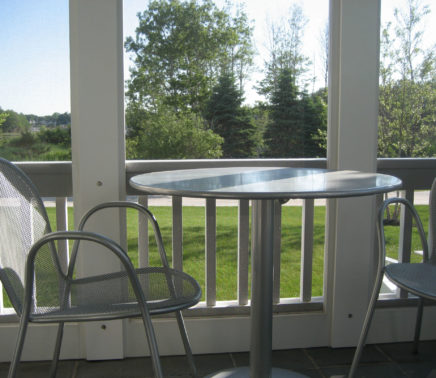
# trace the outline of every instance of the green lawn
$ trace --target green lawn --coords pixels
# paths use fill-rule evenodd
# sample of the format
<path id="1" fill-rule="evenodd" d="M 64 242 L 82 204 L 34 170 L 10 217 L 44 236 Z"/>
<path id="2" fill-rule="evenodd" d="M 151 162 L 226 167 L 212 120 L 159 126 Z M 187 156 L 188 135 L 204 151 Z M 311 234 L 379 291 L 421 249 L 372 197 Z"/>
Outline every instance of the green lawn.
<path id="1" fill-rule="evenodd" d="M 237 207 L 217 207 L 217 300 L 224 300 L 237 299 Z M 294 297 L 299 296 L 301 228 L 301 207 L 291 206 L 284 206 L 282 217 L 281 289 L 281 297 Z M 199 284 L 204 288 L 205 257 L 204 252 L 204 207 L 183 207 L 183 245 L 184 251 L 183 258 L 184 270 L 198 280 Z M 323 276 L 324 232 L 325 206 L 315 207 L 314 242 L 313 282 L 313 296 L 322 295 Z M 160 225 L 165 247 L 171 260 L 171 234 L 172 230 L 171 221 L 172 212 L 171 207 L 149 207 L 155 215 Z M 137 264 L 137 217 L 129 210 L 128 215 L 128 251 L 135 264 Z M 389 256 L 396 258 L 399 233 L 399 227 L 393 226 L 386 226 L 386 231 Z M 426 230 L 428 219 L 428 206 L 417 206 Z M 151 244 L 151 264 L 158 264 L 159 260 L 153 238 Z M 413 237 L 413 249 L 421 249 L 418 237 Z M 55 209 L 50 207 L 48 211 L 53 223 L 55 218 Z M 70 209 L 70 227 L 72 230 L 72 209 Z M 420 257 L 414 254 L 413 261 L 419 261 Z M 154 237 L 150 230 L 150 238 Z"/>

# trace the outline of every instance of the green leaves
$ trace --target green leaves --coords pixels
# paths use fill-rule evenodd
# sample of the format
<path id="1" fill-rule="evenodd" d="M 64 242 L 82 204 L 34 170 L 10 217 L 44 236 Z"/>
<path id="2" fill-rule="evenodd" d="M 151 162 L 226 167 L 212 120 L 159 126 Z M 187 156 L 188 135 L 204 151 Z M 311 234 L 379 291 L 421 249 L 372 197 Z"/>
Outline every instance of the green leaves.
<path id="1" fill-rule="evenodd" d="M 147 117 L 139 121 L 140 125 L 139 132 L 133 137 L 127 139 L 127 143 L 126 150 L 128 159 L 184 159 L 207 158 L 219 158 L 222 154 L 221 145 L 223 141 L 220 136 L 203 127 L 202 120 L 191 113 L 184 114 L 182 113 L 176 114 L 167 107 L 161 107 L 158 115 L 149 113 Z"/>
<path id="2" fill-rule="evenodd" d="M 236 87 L 235 79 L 232 74 L 226 73 L 219 78 L 219 84 L 214 87 L 211 97 L 206 107 L 204 115 L 209 124 L 209 128 L 219 135 L 224 139 L 223 148 L 223 157 L 228 158 L 254 157 L 256 153 L 255 129 L 246 111 L 241 107 L 242 101 L 242 94 Z"/>
<path id="3" fill-rule="evenodd" d="M 309 96 L 304 92 L 301 94 L 295 84 L 295 80 L 291 69 L 286 68 L 280 71 L 278 79 L 277 89 L 272 92 L 271 99 L 271 105 L 270 120 L 267 125 L 264 137 L 266 148 L 264 154 L 267 157 L 275 157 L 279 158 L 290 157 L 307 157 L 322 156 L 325 154 L 324 147 L 320 146 L 318 129 L 322 129 L 326 128 L 327 119 L 326 118 L 327 110 L 326 106 L 320 96 L 315 95 Z"/>
<path id="4" fill-rule="evenodd" d="M 379 126 L 379 155 L 383 157 L 427 157 L 435 154 L 436 136 L 436 61 L 433 51 L 424 51 L 422 43 L 422 20 L 429 12 L 428 7 L 422 6 L 420 0 L 409 0 L 407 10 L 402 12 L 395 10 L 395 25 L 389 24 L 383 29 L 381 42 L 380 95 Z M 394 31 L 392 36 L 392 26 Z"/>
<path id="5" fill-rule="evenodd" d="M 235 70 L 242 65 L 250 63 L 253 52 L 251 48 L 251 30 L 248 26 L 245 13 L 233 18 L 223 10 L 218 9 L 211 0 L 205 0 L 200 4 L 195 1 L 156 0 L 149 3 L 149 8 L 139 15 L 139 25 L 136 31 L 136 39 L 128 38 L 126 42 L 126 49 L 133 54 L 135 67 L 132 71 L 127 94 L 130 101 L 139 101 L 145 110 L 156 105 L 156 100 L 163 104 L 173 107 L 175 111 L 191 110 L 198 114 L 203 111 L 206 102 L 222 70 Z"/>

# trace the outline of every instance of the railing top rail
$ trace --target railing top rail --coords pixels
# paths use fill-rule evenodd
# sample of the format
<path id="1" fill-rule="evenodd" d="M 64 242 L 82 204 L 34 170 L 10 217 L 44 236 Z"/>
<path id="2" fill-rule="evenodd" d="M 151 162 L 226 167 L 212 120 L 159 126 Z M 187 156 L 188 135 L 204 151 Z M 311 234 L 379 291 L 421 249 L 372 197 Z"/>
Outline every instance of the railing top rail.
<path id="1" fill-rule="evenodd" d="M 25 162 L 16 162 L 16 165 L 20 167 L 30 178 L 37 187 L 41 196 L 44 197 L 69 197 L 73 195 L 72 182 L 72 161 L 27 161 Z"/>
<path id="2" fill-rule="evenodd" d="M 128 186 L 128 181 L 133 175 L 155 171 L 214 167 L 257 166 L 309 167 L 314 168 L 326 168 L 327 160 L 323 158 L 304 158 L 300 159 L 195 159 L 189 160 L 126 160 L 126 186 L 127 194 L 141 194 Z M 42 197 L 51 197 L 72 196 L 72 161 L 42 161 L 40 162 L 18 162 L 17 165 L 27 173 L 38 188 Z M 419 190 L 429 189 L 436 174 L 436 158 L 378 158 L 377 163 L 377 172 L 398 176 L 404 182 L 404 189 Z"/>
<path id="3" fill-rule="evenodd" d="M 377 168 L 378 172 L 395 176 L 399 178 L 403 181 L 403 189 L 414 190 L 425 190 L 430 188 L 434 179 L 436 176 L 436 158 L 381 158 L 377 160 Z"/>

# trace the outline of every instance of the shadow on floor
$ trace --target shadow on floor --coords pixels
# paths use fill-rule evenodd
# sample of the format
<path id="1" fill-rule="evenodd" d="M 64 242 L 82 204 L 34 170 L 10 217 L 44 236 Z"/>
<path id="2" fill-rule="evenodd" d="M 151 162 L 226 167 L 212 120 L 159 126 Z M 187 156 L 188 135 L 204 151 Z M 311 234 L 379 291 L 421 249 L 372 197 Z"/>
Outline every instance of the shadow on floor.
<path id="1" fill-rule="evenodd" d="M 436 341 L 423 341 L 420 345 L 420 351 L 416 356 L 412 352 L 412 343 L 401 343 L 370 345 L 365 348 L 356 377 L 395 378 L 399 377 L 428 378 L 436 378 Z M 310 377 L 336 378 L 343 377 L 347 374 L 354 352 L 354 348 L 323 348 L 314 348 L 274 351 L 272 358 L 274 367 L 296 371 Z M 122 360 L 98 361 L 93 362 L 82 360 L 75 360 L 61 361 L 58 370 L 57 378 L 136 378 L 153 377 L 151 362 L 150 358 L 129 358 Z M 226 353 L 224 354 L 196 355 L 195 360 L 200 376 L 224 369 L 248 365 L 249 353 Z M 190 377 L 188 365 L 184 356 L 163 356 L 162 363 L 165 377 Z M 22 362 L 19 367 L 17 378 L 38 378 L 47 377 L 49 369 L 49 362 Z M 6 377 L 9 363 L 0 363 L 0 377 Z"/>

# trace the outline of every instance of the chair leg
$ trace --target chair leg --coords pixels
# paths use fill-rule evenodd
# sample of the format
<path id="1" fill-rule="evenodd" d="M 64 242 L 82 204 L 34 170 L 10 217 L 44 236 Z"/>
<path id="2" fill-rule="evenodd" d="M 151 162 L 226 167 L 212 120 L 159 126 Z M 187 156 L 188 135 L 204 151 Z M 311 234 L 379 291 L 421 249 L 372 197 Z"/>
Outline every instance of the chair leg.
<path id="1" fill-rule="evenodd" d="M 15 378 L 17 366 L 21 356 L 22 351 L 27 330 L 28 322 L 28 318 L 27 318 L 23 315 L 22 315 L 19 328 L 14 354 L 10 365 L 8 374 L 8 378 Z"/>
<path id="2" fill-rule="evenodd" d="M 158 347 L 155 334 L 153 324 L 152 326 L 151 318 L 146 308 L 142 308 L 142 317 L 145 329 L 147 339 L 152 361 L 154 372 L 156 378 L 163 378 L 163 373 L 159 355 Z"/>
<path id="3" fill-rule="evenodd" d="M 59 359 L 61 346 L 62 342 L 64 326 L 64 322 L 60 322 L 58 325 L 58 329 L 55 347 L 49 375 L 50 378 L 55 378 Z"/>
<path id="4" fill-rule="evenodd" d="M 383 270 L 380 272 L 378 272 L 375 284 L 374 285 L 372 295 L 370 300 L 360 336 L 353 359 L 348 376 L 348 378 L 352 378 L 354 375 L 360 360 L 364 345 L 365 345 L 367 336 L 374 311 L 376 302 L 378 297 L 382 282 L 384 272 Z"/>
<path id="5" fill-rule="evenodd" d="M 184 346 L 185 352 L 187 357 L 191 372 L 193 377 L 198 377 L 198 374 L 196 366 L 194 360 L 189 340 L 181 311 L 177 311 L 176 316 L 180 332 Z"/>
<path id="6" fill-rule="evenodd" d="M 422 297 L 421 299 L 420 297 L 418 306 L 416 322 L 415 327 L 415 331 L 414 342 L 413 353 L 416 354 L 418 353 L 420 335 L 422 320 L 423 315 L 424 301 Z"/>

